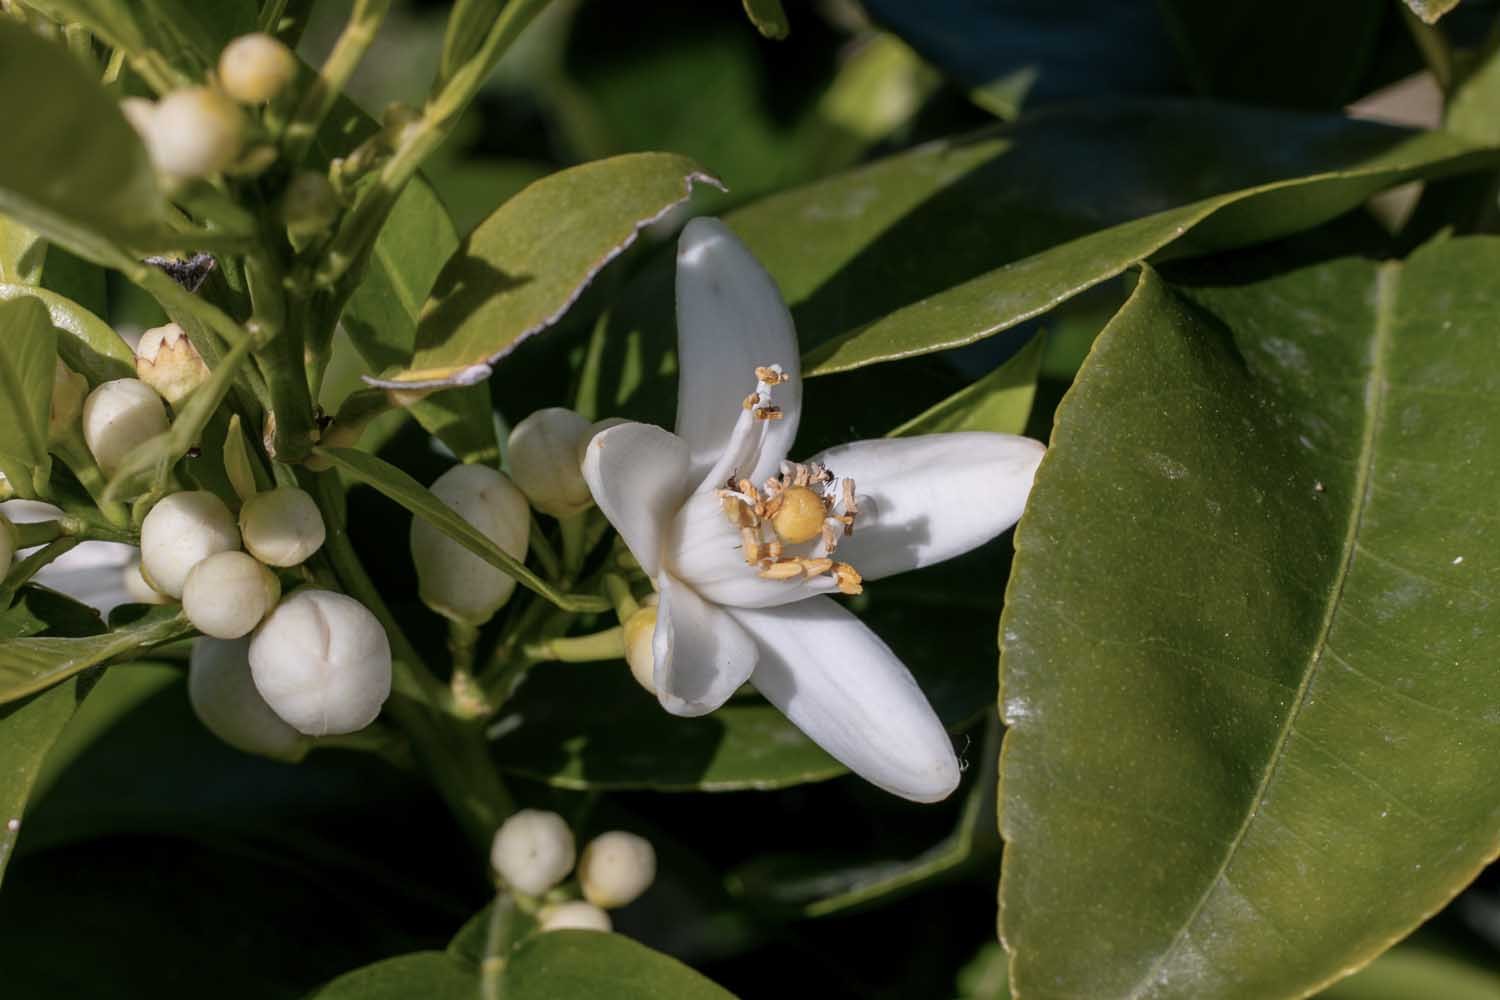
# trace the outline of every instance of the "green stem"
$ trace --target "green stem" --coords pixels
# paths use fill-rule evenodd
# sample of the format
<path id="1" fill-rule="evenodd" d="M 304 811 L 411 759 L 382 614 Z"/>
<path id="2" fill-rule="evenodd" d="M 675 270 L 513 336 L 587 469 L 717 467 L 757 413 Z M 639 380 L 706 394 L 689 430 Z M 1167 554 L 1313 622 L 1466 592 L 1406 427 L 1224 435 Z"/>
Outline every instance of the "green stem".
<path id="1" fill-rule="evenodd" d="M 1436 25 L 1425 23 L 1403 2 L 1400 6 L 1406 27 L 1427 66 L 1445 96 L 1451 93 L 1455 83 L 1454 63 L 1452 49 L 1443 31 Z"/>
<path id="2" fill-rule="evenodd" d="M 558 555 L 534 516 L 530 523 L 529 539 L 530 551 L 536 558 L 549 581 L 557 582 L 561 574 L 561 566 Z"/>
<path id="3" fill-rule="evenodd" d="M 513 811 L 513 802 L 489 759 L 487 746 L 480 725 L 442 712 L 444 693 L 439 682 L 427 670 L 364 569 L 347 533 L 345 500 L 337 472 L 303 476 L 319 500 L 327 528 L 325 548 L 346 591 L 373 612 L 387 631 L 393 650 L 393 693 L 385 708 L 410 739 L 414 754 L 477 849 L 486 852 L 500 822 Z"/>
<path id="4" fill-rule="evenodd" d="M 527 645 L 523 649 L 523 655 L 531 661 L 553 661 L 577 663 L 616 660 L 624 657 L 624 631 L 622 626 L 615 626 L 599 632 L 583 636 L 554 638 Z"/>
<path id="5" fill-rule="evenodd" d="M 514 937 L 518 928 L 516 901 L 507 890 L 501 890 L 497 895 L 491 910 L 484 951 L 479 967 L 481 1000 L 500 1000 L 503 996 L 503 977 L 509 954 L 515 945 Z"/>
<path id="6" fill-rule="evenodd" d="M 288 123 L 284 139 L 285 159 L 290 166 L 298 166 L 305 157 L 322 122 L 332 108 L 373 41 L 391 5 L 391 0 L 356 0 L 345 26 L 311 86 L 307 90 Z"/>
<path id="7" fill-rule="evenodd" d="M 79 544 L 81 540 L 74 537 L 61 537 L 48 542 L 43 548 L 11 567 L 9 573 L 0 577 L 0 607 L 8 606 L 15 593 L 41 569 L 51 562 Z"/>
<path id="8" fill-rule="evenodd" d="M 590 510 L 578 514 L 560 519 L 559 523 L 562 546 L 562 579 L 564 587 L 569 587 L 579 574 L 589 550 L 587 542 L 587 529 Z"/>
<path id="9" fill-rule="evenodd" d="M 11 527 L 16 549 L 20 549 L 48 543 L 61 536 L 72 533 L 65 531 L 62 522 L 55 520 L 37 522 L 23 523 L 13 523 Z"/>
<path id="10" fill-rule="evenodd" d="M 622 624 L 639 610 L 639 604 L 635 599 L 625 579 L 620 575 L 611 573 L 604 576 L 603 581 L 605 590 L 615 608 L 618 619 Z"/>
<path id="11" fill-rule="evenodd" d="M 480 630 L 474 625 L 449 620 L 449 649 L 452 660 L 452 672 L 449 686 L 451 699 L 455 712 L 465 718 L 481 718 L 489 715 L 489 707 L 475 679 L 473 669 Z"/>
<path id="12" fill-rule="evenodd" d="M 76 424 L 63 435 L 53 439 L 50 443 L 51 449 L 73 473 L 75 477 L 95 502 L 100 513 L 110 524 L 118 528 L 124 528 L 131 523 L 129 510 L 120 502 L 106 499 L 107 484 L 101 471 L 82 437 L 81 428 Z"/>

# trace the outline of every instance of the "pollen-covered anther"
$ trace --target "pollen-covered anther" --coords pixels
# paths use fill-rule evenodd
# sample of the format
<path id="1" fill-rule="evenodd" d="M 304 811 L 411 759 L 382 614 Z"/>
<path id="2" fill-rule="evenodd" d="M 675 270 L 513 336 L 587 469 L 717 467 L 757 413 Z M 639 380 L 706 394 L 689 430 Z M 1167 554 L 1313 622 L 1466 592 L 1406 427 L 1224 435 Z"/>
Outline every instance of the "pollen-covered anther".
<path id="1" fill-rule="evenodd" d="M 831 569 L 835 582 L 840 592 L 850 596 L 862 593 L 862 578 L 852 565 L 842 562 L 835 562 Z"/>
<path id="2" fill-rule="evenodd" d="M 790 375 L 783 370 L 779 364 L 769 366 L 759 366 L 755 368 L 755 375 L 758 382 L 768 386 L 774 386 L 790 380 Z"/>
<path id="3" fill-rule="evenodd" d="M 803 577 L 804 573 L 800 560 L 789 559 L 777 562 L 772 562 L 759 572 L 760 577 L 772 580 L 789 580 Z"/>

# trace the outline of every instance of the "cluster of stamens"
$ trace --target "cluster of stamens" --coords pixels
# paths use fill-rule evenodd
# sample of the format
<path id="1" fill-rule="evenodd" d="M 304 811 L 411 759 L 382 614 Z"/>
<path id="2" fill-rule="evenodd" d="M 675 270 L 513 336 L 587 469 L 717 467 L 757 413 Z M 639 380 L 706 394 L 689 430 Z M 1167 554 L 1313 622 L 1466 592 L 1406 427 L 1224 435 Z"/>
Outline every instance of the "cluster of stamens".
<path id="1" fill-rule="evenodd" d="M 852 478 L 836 476 L 822 464 L 782 462 L 779 476 L 768 478 L 759 488 L 747 478 L 730 478 L 718 492 L 730 523 L 738 530 L 745 562 L 766 579 L 791 581 L 829 574 L 841 592 L 852 595 L 862 592 L 862 578 L 852 565 L 832 558 L 842 537 L 852 535 L 859 510 Z M 757 388 L 744 402 L 757 419 L 775 420 L 783 415 L 771 401 L 769 388 L 788 379 L 778 366 L 756 368 Z M 810 555 L 787 554 L 785 546 L 802 544 L 818 539 Z"/>

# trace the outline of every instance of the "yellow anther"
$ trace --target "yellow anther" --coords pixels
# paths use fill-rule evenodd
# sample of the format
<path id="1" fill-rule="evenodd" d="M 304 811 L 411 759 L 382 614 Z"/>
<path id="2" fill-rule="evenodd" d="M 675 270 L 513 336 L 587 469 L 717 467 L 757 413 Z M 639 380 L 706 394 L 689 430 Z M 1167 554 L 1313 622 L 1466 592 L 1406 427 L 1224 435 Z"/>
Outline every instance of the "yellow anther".
<path id="1" fill-rule="evenodd" d="M 758 381 L 770 385 L 776 385 L 790 380 L 790 375 L 784 372 L 768 366 L 760 366 L 755 369 L 755 375 Z"/>
<path id="2" fill-rule="evenodd" d="M 761 556 L 761 545 L 758 532 L 753 528 L 747 525 L 740 528 L 743 552 L 746 563 L 753 566 L 758 562 Z"/>
<path id="3" fill-rule="evenodd" d="M 808 487 L 798 485 L 785 490 L 780 496 L 780 506 L 771 518 L 772 528 L 781 540 L 788 544 L 797 544 L 809 541 L 820 535 L 827 512 L 822 498 Z"/>
<path id="4" fill-rule="evenodd" d="M 777 580 L 787 580 L 796 578 L 803 575 L 801 564 L 796 560 L 788 560 L 786 561 L 773 563 L 760 571 L 759 576 L 766 579 Z"/>
<path id="5" fill-rule="evenodd" d="M 809 578 L 825 573 L 833 568 L 834 560 L 826 558 L 802 559 L 801 563 L 804 575 Z"/>
<path id="6" fill-rule="evenodd" d="M 838 590 L 847 595 L 856 595 L 862 593 L 862 576 L 848 563 L 839 562 L 833 564 L 832 571 Z"/>

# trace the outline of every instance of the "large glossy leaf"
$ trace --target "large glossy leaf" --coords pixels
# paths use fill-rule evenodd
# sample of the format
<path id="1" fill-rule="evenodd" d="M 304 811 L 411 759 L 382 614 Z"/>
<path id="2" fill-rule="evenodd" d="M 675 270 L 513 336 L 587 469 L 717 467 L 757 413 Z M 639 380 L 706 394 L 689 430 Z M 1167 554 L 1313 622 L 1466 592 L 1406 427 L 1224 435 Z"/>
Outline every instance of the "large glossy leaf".
<path id="1" fill-rule="evenodd" d="M 1245 245 L 1295 232 L 1344 213 L 1381 188 L 1412 178 L 1479 168 L 1497 161 L 1496 152 L 1440 133 L 1421 133 L 1335 117 L 1169 101 L 1097 102 L 1089 107 L 1038 115 L 1006 128 L 930 145 L 761 201 L 730 214 L 726 220 L 771 271 L 792 307 L 810 374 L 824 374 L 966 344 L 1016 326 L 1139 261 Z"/>
<path id="2" fill-rule="evenodd" d="M 522 943 L 509 957 L 502 980 L 503 996 L 508 1000 L 595 1000 L 604 996 L 614 1000 L 733 1000 L 733 995 L 680 962 L 621 935 L 564 929 L 534 936 Z"/>
<path id="3" fill-rule="evenodd" d="M 1453 896 L 1500 847 L 1500 802 L 1492 778 L 1500 741 L 1495 559 L 1500 530 L 1489 501 L 1500 434 L 1500 366 L 1492 346 L 1500 305 L 1491 276 L 1500 265 L 1500 240 L 1468 239 L 1429 246 L 1404 263 L 1345 258 L 1298 268 L 1273 254 L 1220 275 L 1205 266 L 1175 290 L 1148 269 L 1129 302 L 1102 334 L 1057 414 L 1056 429 L 1021 526 L 1003 621 L 1002 713 L 1009 725 L 1002 757 L 1002 934 L 1012 950 L 1015 988 L 1022 997 L 1274 997 L 1302 995 L 1369 960 Z"/>
<path id="4" fill-rule="evenodd" d="M 963 389 L 907 421 L 888 435 L 898 436 L 975 431 L 1021 434 L 1026 427 L 1034 399 L 1046 338 L 1038 335 L 1011 359 Z"/>
<path id="5" fill-rule="evenodd" d="M 492 365 L 526 339 L 558 321 L 602 268 L 632 244 L 642 229 L 688 199 L 696 183 L 718 184 L 689 159 L 669 154 L 630 154 L 572 168 L 539 180 L 505 203 L 463 240 L 441 271 L 432 295 L 423 307 L 410 369 L 394 380 L 371 380 L 383 385 L 436 387 L 469 384 L 488 378 Z"/>
<path id="6" fill-rule="evenodd" d="M 1422 998 L 1449 1000 L 1491 1000 L 1500 995 L 1500 977 L 1493 969 L 1449 955 L 1415 946 L 1399 946 L 1376 960 L 1367 968 L 1319 993 L 1320 1000 L 1416 1000 Z"/>
<path id="7" fill-rule="evenodd" d="M 23 496 L 35 496 L 47 486 L 51 464 L 48 449 L 49 411 L 56 358 L 58 334 L 45 307 L 35 298 L 23 297 L 10 301 L 0 301 L 0 470 Z"/>
<path id="8" fill-rule="evenodd" d="M 117 244 L 146 239 L 156 230 L 166 206 L 143 145 L 114 102 L 80 64 L 64 49 L 11 20 L 0 21 L 0 92 L 30 97 L 12 102 L 6 114 L 6 147 L 26 154 L 0 156 L 0 211 L 81 255 L 104 264 L 118 258 Z"/>
<path id="9" fill-rule="evenodd" d="M 62 682 L 89 668 L 189 634 L 192 630 L 179 606 L 166 606 L 151 609 L 137 621 L 101 635 L 85 637 L 59 637 L 21 638 L 0 644 L 0 704 L 9 703 Z"/>
<path id="10" fill-rule="evenodd" d="M 47 248 L 46 242 L 33 230 L 0 214 L 0 282 L 33 285 L 40 281 Z"/>
<path id="11" fill-rule="evenodd" d="M 26 298 L 34 298 L 46 306 L 53 326 L 69 336 L 57 338 L 57 353 L 68 366 L 84 375 L 92 386 L 111 379 L 135 377 L 134 352 L 115 330 L 89 310 L 57 293 L 20 284 L 0 283 L 0 303 Z"/>
<path id="12" fill-rule="evenodd" d="M 0 784 L 0 877 L 5 873 L 21 830 L 23 813 L 46 756 L 90 686 L 79 678 L 15 703 L 0 707 L 0 773 L 6 776 Z M 61 625 L 63 632 L 77 632 L 78 615 L 68 608 L 66 601 L 36 588 L 26 588 L 19 604 L 0 614 L 0 644 L 43 632 L 57 634 Z M 83 615 L 83 622 L 102 628 L 102 623 Z"/>
<path id="13" fill-rule="evenodd" d="M 63 21 L 81 24 L 112 46 L 122 47 L 134 56 L 160 54 L 194 77 L 215 65 L 220 50 L 230 38 L 255 30 L 257 9 L 253 0 L 217 0 L 210 4 L 199 4 L 184 0 L 27 0 L 27 4 Z"/>
<path id="14" fill-rule="evenodd" d="M 350 972 L 309 994 L 307 1000 L 411 1000 L 418 997 L 428 1000 L 474 1000 L 478 995 L 478 977 L 476 971 L 444 952 L 426 951 L 391 958 Z"/>

